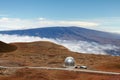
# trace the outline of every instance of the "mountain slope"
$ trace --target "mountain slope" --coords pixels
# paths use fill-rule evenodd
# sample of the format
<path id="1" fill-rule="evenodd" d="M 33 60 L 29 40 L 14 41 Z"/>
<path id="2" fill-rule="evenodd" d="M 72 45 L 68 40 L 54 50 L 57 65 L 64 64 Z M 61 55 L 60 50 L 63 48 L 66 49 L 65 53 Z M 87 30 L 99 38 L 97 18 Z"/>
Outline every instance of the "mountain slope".
<path id="1" fill-rule="evenodd" d="M 2 72 L 2 67 L 1 68 L 0 80 L 118 80 L 120 79 L 120 75 L 108 75 L 92 73 L 81 72 L 58 70 L 39 69 L 38 68 L 34 69 L 30 69 L 26 66 L 42 67 L 46 67 L 63 68 L 65 58 L 69 56 L 75 57 L 74 58 L 76 62 L 76 65 L 86 65 L 88 68 L 88 70 L 98 70 L 107 71 L 112 72 L 110 71 L 116 72 L 120 72 L 120 56 L 99 55 L 89 54 L 84 54 L 72 52 L 70 51 L 66 48 L 60 45 L 55 44 L 50 42 L 44 41 L 37 41 L 39 42 L 21 43 L 11 43 L 17 47 L 16 51 L 8 52 L 6 54 L 6 52 L 0 55 L 0 66 L 1 66 L 9 67 L 7 66 L 13 67 L 17 67 L 23 66 L 26 68 L 20 69 L 18 68 L 18 70 L 10 68 L 11 69 L 4 69 L 7 71 Z M 5 47 L 9 46 L 8 45 L 8 44 L 1 42 L 2 46 L 4 44 Z M 1 46 L 0 48 L 2 48 Z"/>
<path id="2" fill-rule="evenodd" d="M 20 66 L 31 66 L 52 67 L 63 67 L 64 61 L 66 57 L 70 56 L 74 57 L 75 60 L 77 65 L 85 65 L 89 68 L 93 70 L 99 70 L 120 72 L 120 56 L 101 55 L 87 54 L 83 54 L 69 51 L 68 49 L 62 46 L 51 42 L 45 41 L 39 41 L 37 42 L 18 43 L 11 43 L 17 47 L 18 48 L 14 51 L 10 52 L 4 52 L 4 53 L 0 55 L 0 65 L 3 66 L 15 66 L 13 67 Z M 111 66 L 111 65 L 115 65 L 116 66 Z"/>

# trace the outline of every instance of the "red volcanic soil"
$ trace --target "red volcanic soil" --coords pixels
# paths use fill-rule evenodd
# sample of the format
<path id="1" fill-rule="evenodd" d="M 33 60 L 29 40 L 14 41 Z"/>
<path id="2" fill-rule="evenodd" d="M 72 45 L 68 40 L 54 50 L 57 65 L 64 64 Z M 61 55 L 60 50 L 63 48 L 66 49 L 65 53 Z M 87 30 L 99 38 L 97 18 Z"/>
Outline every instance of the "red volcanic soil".
<path id="1" fill-rule="evenodd" d="M 95 68 L 99 70 L 109 71 L 116 72 L 120 72 L 120 64 L 117 62 L 108 62 L 110 63 L 107 62 L 103 63 L 98 65 L 97 64 Z"/>
<path id="2" fill-rule="evenodd" d="M 5 49 L 10 49 L 5 47 L 9 47 L 8 46 L 10 47 L 11 51 L 12 52 L 4 52 L 4 53 L 1 51 L 2 52 L 0 58 L 0 66 L 41 66 L 58 67 L 62 67 L 64 63 L 64 59 L 69 56 L 71 56 L 75 58 L 76 62 L 76 64 L 83 65 L 89 66 L 88 67 L 89 69 L 98 70 L 111 71 L 120 72 L 120 57 L 118 56 L 101 55 L 87 54 L 83 54 L 69 51 L 68 49 L 60 45 L 55 44 L 50 42 L 44 41 L 37 41 L 39 42 L 22 43 L 14 43 L 10 44 L 2 43 L 1 41 L 1 43 L 4 47 L 0 47 L 0 50 Z M 16 50 L 12 51 L 12 49 L 15 49 L 15 45 L 17 47 Z"/>
<path id="3" fill-rule="evenodd" d="M 118 56 L 103 55 L 85 54 L 73 52 L 70 51 L 66 48 L 60 45 L 55 44 L 50 42 L 44 41 L 37 41 L 39 42 L 21 43 L 16 43 L 8 44 L 1 42 L 0 43 L 0 62 L 0 66 L 16 66 L 14 67 L 21 66 L 27 66 L 52 67 L 63 67 L 65 57 L 71 56 L 75 58 L 77 66 L 78 65 L 84 65 L 88 66 L 88 69 L 93 70 L 100 70 L 107 71 L 120 72 L 120 57 Z M 111 75 L 107 75 L 84 73 L 68 71 L 50 70 L 44 70 L 26 69 L 23 69 L 19 70 L 15 73 L 11 75 L 7 76 L 0 76 L 0 80 L 38 80 L 120 80 L 120 77 L 118 76 Z M 4 50 L 6 51 L 1 51 Z"/>
<path id="4" fill-rule="evenodd" d="M 21 69 L 17 71 L 13 74 L 9 76 L 4 76 L 0 77 L 0 80 L 120 80 L 120 75 L 104 75 L 100 74 L 86 73 L 79 72 L 69 71 L 52 70 L 47 70 L 43 69 L 39 70 L 41 69 L 29 69 L 25 68 L 27 69 Z"/>

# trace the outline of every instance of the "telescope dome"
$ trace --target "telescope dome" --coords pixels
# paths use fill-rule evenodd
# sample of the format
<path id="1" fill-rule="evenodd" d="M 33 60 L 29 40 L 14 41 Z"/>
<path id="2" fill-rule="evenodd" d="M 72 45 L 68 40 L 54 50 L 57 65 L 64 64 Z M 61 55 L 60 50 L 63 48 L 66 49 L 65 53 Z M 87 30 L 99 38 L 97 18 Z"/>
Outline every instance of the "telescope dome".
<path id="1" fill-rule="evenodd" d="M 64 62 L 65 63 L 65 67 L 74 67 L 75 65 L 75 61 L 73 57 L 67 57 Z"/>

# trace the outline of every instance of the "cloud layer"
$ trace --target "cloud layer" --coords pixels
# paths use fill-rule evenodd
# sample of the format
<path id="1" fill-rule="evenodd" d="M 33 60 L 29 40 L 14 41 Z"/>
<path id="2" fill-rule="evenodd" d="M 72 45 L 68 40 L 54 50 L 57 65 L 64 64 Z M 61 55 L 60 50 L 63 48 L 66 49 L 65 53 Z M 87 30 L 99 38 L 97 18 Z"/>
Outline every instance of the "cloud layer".
<path id="1" fill-rule="evenodd" d="M 104 31 L 116 33 L 120 33 L 120 17 L 105 17 L 101 18 L 93 19 L 88 20 L 96 23 L 99 23 L 100 24 L 99 27 L 94 27 L 92 28 L 91 26 L 91 29 L 94 29 Z"/>
<path id="2" fill-rule="evenodd" d="M 47 27 L 62 26 L 66 26 L 64 27 L 71 26 L 75 26 L 87 28 L 96 30 L 105 31 L 109 32 L 120 33 L 120 22 L 119 24 L 120 20 L 120 17 L 103 18 L 93 19 L 79 20 L 81 21 L 77 20 L 52 20 L 44 18 L 31 19 L 27 19 L 13 18 L 8 18 L 7 15 L 3 15 L 7 17 L 4 17 L 0 18 L 0 31 L 6 30 L 10 30 L 25 29 L 36 28 Z M 2 15 L 0 15 L 0 16 L 4 16 Z"/>
<path id="3" fill-rule="evenodd" d="M 119 47 L 112 45 L 108 44 L 104 45 L 101 45 L 97 43 L 93 42 L 89 43 L 85 41 L 73 41 L 59 40 L 60 39 L 57 40 L 45 38 L 35 37 L 31 36 L 33 37 L 28 36 L 24 36 L 10 35 L 4 35 L 0 34 L 0 40 L 8 43 L 15 42 L 25 42 L 40 41 L 48 41 L 53 42 L 57 44 L 63 45 L 64 46 L 70 50 L 76 52 L 85 53 L 100 54 L 108 54 L 104 51 L 107 50 L 115 50 L 119 49 Z"/>
<path id="4" fill-rule="evenodd" d="M 0 18 L 0 30 L 11 30 L 22 29 L 37 28 L 43 27 L 58 26 L 76 26 L 80 27 L 78 26 L 83 27 L 92 27 L 100 25 L 97 23 L 91 22 L 77 21 L 66 21 L 58 20 L 60 21 L 56 20 L 57 21 L 53 20 L 48 20 L 44 18 L 32 19 L 26 19 L 12 18 L 2 17 L 4 18 Z"/>

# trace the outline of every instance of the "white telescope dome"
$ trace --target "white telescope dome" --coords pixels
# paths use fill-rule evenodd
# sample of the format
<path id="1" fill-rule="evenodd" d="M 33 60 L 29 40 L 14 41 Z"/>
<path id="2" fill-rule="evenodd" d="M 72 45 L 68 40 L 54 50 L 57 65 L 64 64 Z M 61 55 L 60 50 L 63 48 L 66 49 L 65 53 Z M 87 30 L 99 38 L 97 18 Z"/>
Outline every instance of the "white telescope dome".
<path id="1" fill-rule="evenodd" d="M 65 63 L 65 67 L 74 67 L 75 65 L 75 61 L 73 57 L 67 57 L 64 62 Z"/>

